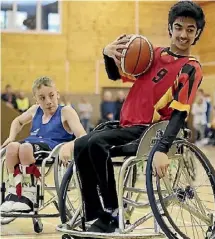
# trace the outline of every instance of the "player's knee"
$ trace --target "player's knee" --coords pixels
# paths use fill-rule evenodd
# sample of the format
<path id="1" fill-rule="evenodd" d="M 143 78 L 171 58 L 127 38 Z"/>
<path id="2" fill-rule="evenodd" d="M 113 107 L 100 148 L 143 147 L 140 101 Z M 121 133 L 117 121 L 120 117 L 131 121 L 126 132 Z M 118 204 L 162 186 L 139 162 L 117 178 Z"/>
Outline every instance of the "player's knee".
<path id="1" fill-rule="evenodd" d="M 19 151 L 20 143 L 16 142 L 12 142 L 8 144 L 6 150 L 6 154 L 12 156 L 18 156 Z"/>
<path id="2" fill-rule="evenodd" d="M 21 156 L 21 157 L 26 155 L 27 154 L 32 153 L 33 152 L 33 148 L 31 144 L 29 143 L 24 143 L 20 145 L 19 152 L 19 156 Z"/>

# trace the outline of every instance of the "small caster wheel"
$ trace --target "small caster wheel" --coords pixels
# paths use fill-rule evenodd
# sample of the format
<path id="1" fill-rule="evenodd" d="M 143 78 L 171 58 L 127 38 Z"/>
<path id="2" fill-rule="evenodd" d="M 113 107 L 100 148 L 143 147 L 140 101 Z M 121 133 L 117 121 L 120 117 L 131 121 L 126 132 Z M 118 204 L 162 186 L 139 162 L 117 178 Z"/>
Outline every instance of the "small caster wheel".
<path id="1" fill-rule="evenodd" d="M 33 221 L 34 227 L 34 231 L 37 233 L 41 233 L 43 230 L 43 225 L 41 221 L 39 220 L 35 220 Z"/>
<path id="2" fill-rule="evenodd" d="M 71 236 L 67 234 L 63 234 L 65 235 L 62 235 L 62 239 L 71 239 Z"/>

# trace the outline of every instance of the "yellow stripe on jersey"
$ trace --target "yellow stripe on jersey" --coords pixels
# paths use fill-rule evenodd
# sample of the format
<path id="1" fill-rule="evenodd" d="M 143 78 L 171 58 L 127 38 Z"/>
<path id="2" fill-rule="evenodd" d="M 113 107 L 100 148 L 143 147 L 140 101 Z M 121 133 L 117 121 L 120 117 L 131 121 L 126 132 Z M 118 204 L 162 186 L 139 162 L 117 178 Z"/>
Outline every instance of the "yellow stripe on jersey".
<path id="1" fill-rule="evenodd" d="M 156 111 L 157 111 L 161 109 L 168 105 L 168 103 L 170 103 L 173 99 L 172 91 L 172 87 L 170 87 L 167 91 L 155 105 L 154 107 Z"/>
<path id="2" fill-rule="evenodd" d="M 180 111 L 185 111 L 189 114 L 190 109 L 190 105 L 186 104 L 183 104 L 175 100 L 173 100 L 170 105 L 169 107 Z"/>
<path id="3" fill-rule="evenodd" d="M 175 90 L 178 86 L 179 82 L 179 77 L 181 73 L 181 71 L 180 71 L 176 78 L 174 82 L 174 84 Z"/>
<path id="4" fill-rule="evenodd" d="M 169 55 L 168 52 L 164 51 L 162 53 L 161 51 L 161 56 Z"/>
<path id="5" fill-rule="evenodd" d="M 172 87 L 170 87 L 167 91 L 155 105 L 154 108 L 156 110 L 154 110 L 152 122 L 155 123 L 153 122 L 157 122 L 159 121 L 161 117 L 159 113 L 157 112 L 161 109 L 168 105 L 168 103 L 169 103 L 173 100 L 172 91 Z"/>
<path id="6" fill-rule="evenodd" d="M 154 110 L 152 121 L 152 123 L 155 123 L 159 121 L 161 117 L 159 113 L 158 114 L 157 110 Z"/>
<path id="7" fill-rule="evenodd" d="M 130 75 L 123 73 L 121 69 L 119 69 L 119 71 L 120 75 L 127 78 L 132 80 L 136 80 L 136 78 L 131 75 Z"/>
<path id="8" fill-rule="evenodd" d="M 194 57 L 190 56 L 189 59 L 189 61 L 199 61 Z"/>

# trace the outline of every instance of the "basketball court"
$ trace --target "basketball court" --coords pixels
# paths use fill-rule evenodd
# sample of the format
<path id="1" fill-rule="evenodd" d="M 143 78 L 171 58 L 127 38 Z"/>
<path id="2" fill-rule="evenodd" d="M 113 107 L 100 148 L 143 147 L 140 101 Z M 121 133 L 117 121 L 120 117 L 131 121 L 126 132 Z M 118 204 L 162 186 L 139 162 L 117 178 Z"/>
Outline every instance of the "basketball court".
<path id="1" fill-rule="evenodd" d="M 33 229 L 32 219 L 24 219 L 26 218 L 20 219 L 19 218 L 7 225 L 1 226 L 1 238 L 6 239 L 12 238 L 25 239 L 33 239 L 40 238 L 42 239 L 47 238 L 57 239 L 61 238 L 62 234 L 56 231 L 56 225 L 59 225 L 61 223 L 59 218 L 46 218 L 42 219 L 43 227 L 43 232 L 39 234 L 36 234 Z M 214 147 L 206 147 L 202 148 L 203 152 L 207 155 L 214 167 L 215 163 L 213 160 L 214 156 Z M 191 227 L 189 228 L 190 217 L 189 213 L 186 213 L 182 216 L 177 216 L 178 220 L 183 224 L 184 223 L 188 225 L 186 230 L 192 230 Z M 150 229 L 142 229 L 145 228 L 152 228 L 154 224 L 154 220 L 152 219 L 139 227 L 138 230 L 139 232 L 139 228 L 141 232 L 148 232 L 153 231 Z M 207 205 L 209 208 L 213 207 L 211 200 L 211 195 L 207 191 L 207 189 L 203 187 L 202 191 L 205 195 L 205 201 L 207 201 L 207 194 L 208 196 L 208 200 Z M 57 211 L 54 206 L 51 205 L 44 209 L 44 213 L 49 213 L 47 212 L 53 213 Z M 170 207 L 170 210 L 172 213 L 179 214 L 177 207 Z M 200 173 L 199 176 L 197 174 L 197 178 L 199 185 L 202 185 L 202 178 Z M 143 176 L 140 176 L 137 185 L 142 184 L 143 180 Z M 142 214 L 142 208 L 133 214 L 135 215 Z M 78 199 L 75 197 L 73 202 Z M 50 177 L 50 184 L 52 180 Z M 144 213 L 146 212 L 144 208 Z M 199 237 L 194 237 L 197 238 Z"/>

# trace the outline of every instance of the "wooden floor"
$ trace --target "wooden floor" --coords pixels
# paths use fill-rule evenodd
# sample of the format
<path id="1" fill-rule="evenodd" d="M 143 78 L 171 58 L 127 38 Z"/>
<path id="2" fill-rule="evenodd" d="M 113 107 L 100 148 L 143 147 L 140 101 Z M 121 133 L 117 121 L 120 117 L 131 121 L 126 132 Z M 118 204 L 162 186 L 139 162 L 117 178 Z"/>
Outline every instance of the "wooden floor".
<path id="1" fill-rule="evenodd" d="M 33 229 L 32 219 L 17 219 L 9 224 L 7 225 L 1 226 L 1 238 L 4 239 L 14 238 L 23 239 L 34 239 L 38 238 L 42 239 L 44 238 L 49 239 L 47 238 L 58 239 L 63 235 L 55 230 L 56 225 L 60 224 L 60 219 L 58 218 L 54 218 L 50 219 L 48 218 L 44 218 L 46 219 L 42 219 L 43 225 L 43 232 L 39 234 L 36 234 Z M 215 167 L 215 148 L 213 147 L 206 147 L 202 149 L 204 153 L 205 153 Z M 56 212 L 56 210 L 53 205 L 52 207 L 51 205 L 44 211 L 49 212 Z M 142 214 L 140 210 L 138 214 Z M 152 219 L 150 223 L 154 222 L 153 221 Z"/>

